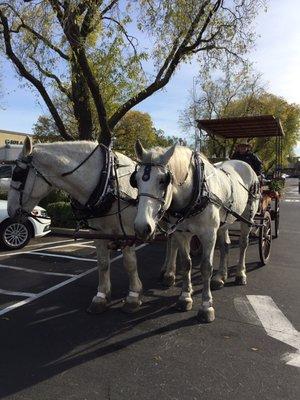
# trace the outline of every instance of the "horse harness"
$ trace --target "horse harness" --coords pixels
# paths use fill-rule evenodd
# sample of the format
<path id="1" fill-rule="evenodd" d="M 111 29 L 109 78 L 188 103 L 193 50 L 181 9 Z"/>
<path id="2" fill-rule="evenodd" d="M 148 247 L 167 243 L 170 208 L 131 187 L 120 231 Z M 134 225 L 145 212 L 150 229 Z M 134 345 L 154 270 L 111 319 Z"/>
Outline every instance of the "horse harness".
<path id="1" fill-rule="evenodd" d="M 119 214 L 120 223 L 124 236 L 126 237 L 120 214 L 121 213 L 120 200 L 127 203 L 126 208 L 131 205 L 136 205 L 136 199 L 133 198 L 126 194 L 121 194 L 119 187 L 117 169 L 127 166 L 119 164 L 117 157 L 110 148 L 102 144 L 98 144 L 95 148 L 83 161 L 70 171 L 60 174 L 63 177 L 70 175 L 77 170 L 100 148 L 104 160 L 103 165 L 97 185 L 90 196 L 88 200 L 85 204 L 81 204 L 76 200 L 71 198 L 71 207 L 76 220 L 78 221 L 78 229 L 85 227 L 92 229 L 88 224 L 87 219 L 98 218 L 107 216 L 114 202 L 118 200 L 118 210 L 115 214 Z M 23 198 L 24 190 L 30 168 L 35 171 L 36 176 L 40 176 L 51 188 L 53 186 L 49 180 L 36 168 L 32 161 L 33 156 L 29 155 L 15 161 L 16 166 L 13 171 L 11 183 L 12 188 L 20 192 L 20 208 L 17 212 L 18 216 L 27 213 L 22 209 L 23 205 Z"/>
<path id="2" fill-rule="evenodd" d="M 27 156 L 22 158 L 15 161 L 15 167 L 13 170 L 10 186 L 15 190 L 20 193 L 19 202 L 21 207 L 17 211 L 17 215 L 21 216 L 23 214 L 30 214 L 33 218 L 33 215 L 29 213 L 25 213 L 25 212 L 22 208 L 23 204 L 23 200 L 24 190 L 29 172 L 30 169 L 34 169 L 36 176 L 40 176 L 49 186 L 53 186 L 46 177 L 33 165 L 32 160 L 32 155 Z"/>
<path id="3" fill-rule="evenodd" d="M 73 169 L 60 175 L 63 177 L 70 175 L 80 168 L 95 152 L 99 147 L 102 153 L 104 162 L 97 185 L 85 204 L 81 204 L 74 199 L 71 199 L 71 205 L 75 218 L 78 222 L 78 226 L 77 230 L 83 227 L 96 230 L 89 226 L 87 221 L 90 219 L 103 217 L 111 215 L 118 214 L 121 228 L 125 238 L 127 236 L 122 223 L 121 212 L 130 205 L 135 206 L 138 200 L 133 198 L 126 194 L 122 195 L 119 186 L 117 169 L 128 165 L 120 165 L 116 156 L 110 148 L 102 144 L 98 144 L 92 152 L 80 163 Z M 172 203 L 168 211 L 165 207 L 165 199 L 168 187 L 173 181 L 173 177 L 172 173 L 167 166 L 155 163 L 139 163 L 130 177 L 130 183 L 132 187 L 137 188 L 136 174 L 138 166 L 145 166 L 142 181 L 149 181 L 152 167 L 160 167 L 165 170 L 164 193 L 162 198 L 157 197 L 149 193 L 140 193 L 138 197 L 150 197 L 162 204 L 156 217 L 157 221 L 162 220 L 170 224 L 169 217 L 173 217 L 177 218 L 176 222 L 167 230 L 158 224 L 159 229 L 165 234 L 172 234 L 176 229 L 178 224 L 188 218 L 204 211 L 208 204 L 211 203 L 223 208 L 227 213 L 231 214 L 239 220 L 246 223 L 250 226 L 254 225 L 251 221 L 246 219 L 233 211 L 230 206 L 225 205 L 222 200 L 208 190 L 207 179 L 204 175 L 204 164 L 201 159 L 198 152 L 193 152 L 191 160 L 194 159 L 193 193 L 189 202 L 183 209 L 179 210 L 172 209 Z M 16 214 L 22 215 L 26 214 L 22 208 L 24 190 L 30 169 L 34 169 L 36 176 L 40 177 L 51 187 L 53 186 L 49 180 L 37 168 L 32 161 L 32 155 L 27 156 L 16 160 L 16 165 L 13 171 L 11 183 L 11 187 L 20 193 L 20 207 Z M 112 214 L 108 214 L 116 200 L 118 203 L 118 211 Z M 255 187 L 248 190 L 245 186 L 241 184 L 249 193 L 249 197 L 257 195 Z M 120 201 L 126 202 L 128 204 L 121 211 Z M 184 183 L 188 176 L 188 172 L 186 176 L 181 185 Z"/>
<path id="4" fill-rule="evenodd" d="M 222 225 L 226 223 L 226 219 L 229 213 L 232 215 L 238 220 L 245 223 L 250 226 L 256 226 L 256 224 L 237 213 L 232 209 L 232 199 L 227 206 L 217 195 L 216 195 L 210 191 L 206 180 L 210 177 L 205 177 L 204 170 L 204 164 L 200 157 L 199 153 L 195 151 L 192 154 L 195 166 L 193 180 L 193 190 L 191 198 L 188 204 L 183 209 L 179 210 L 172 209 L 172 203 L 168 210 L 165 209 L 165 199 L 168 185 L 174 181 L 172 173 L 166 165 L 151 163 L 139 163 L 140 166 L 144 166 L 144 173 L 142 179 L 144 181 L 150 180 L 151 167 L 160 167 L 165 170 L 166 178 L 166 184 L 163 197 L 161 198 L 155 196 L 150 193 L 140 193 L 139 197 L 143 196 L 153 198 L 162 204 L 156 217 L 157 223 L 161 220 L 167 223 L 170 223 L 169 218 L 173 217 L 177 219 L 167 230 L 158 223 L 158 227 L 162 233 L 169 234 L 173 233 L 176 229 L 178 224 L 182 222 L 186 219 L 203 212 L 210 203 L 222 208 L 226 211 L 226 215 L 225 220 Z M 257 199 L 258 189 L 255 184 L 249 189 L 239 182 L 242 187 L 249 193 L 249 202 L 251 197 Z M 130 182 L 133 187 L 137 187 L 136 175 L 137 171 L 137 166 L 130 178 Z M 232 183 L 229 172 L 221 169 L 230 179 L 232 188 Z M 187 179 L 188 173 L 184 180 L 185 181 Z"/>

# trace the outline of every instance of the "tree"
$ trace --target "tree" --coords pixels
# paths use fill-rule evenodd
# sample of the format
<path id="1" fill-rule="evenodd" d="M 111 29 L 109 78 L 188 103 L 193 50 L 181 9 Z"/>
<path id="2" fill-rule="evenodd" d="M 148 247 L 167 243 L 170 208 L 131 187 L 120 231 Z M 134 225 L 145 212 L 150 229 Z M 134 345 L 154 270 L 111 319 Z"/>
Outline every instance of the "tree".
<path id="1" fill-rule="evenodd" d="M 121 152 L 129 156 L 133 157 L 135 156 L 134 149 L 134 145 L 138 137 L 142 141 L 146 148 L 155 146 L 156 145 L 167 146 L 173 143 L 172 138 L 165 138 L 162 131 L 156 130 L 154 126 L 150 114 L 138 111 L 129 111 L 121 120 L 117 125 L 115 129 L 115 138 L 114 147 Z"/>
<path id="2" fill-rule="evenodd" d="M 260 76 L 244 70 L 240 70 L 238 74 L 225 75 L 221 78 L 215 80 L 211 79 L 206 80 L 202 83 L 200 96 L 191 103 L 183 112 L 181 116 L 181 123 L 183 127 L 190 128 L 194 126 L 194 120 L 204 118 L 214 118 L 262 115 L 270 114 L 280 118 L 285 134 L 282 142 L 283 162 L 286 163 L 288 157 L 293 155 L 293 149 L 300 137 L 300 106 L 296 104 L 290 104 L 282 98 L 266 92 L 263 85 L 260 80 Z M 254 152 L 258 154 L 263 161 L 266 173 L 273 168 L 276 160 L 275 145 L 276 138 L 256 138 L 251 140 Z M 227 140 L 205 135 L 203 139 L 203 149 L 208 156 L 223 157 L 225 150 L 228 156 L 232 155 L 237 139 Z"/>
<path id="3" fill-rule="evenodd" d="M 101 132 L 101 140 L 106 144 L 110 143 L 111 133 L 125 114 L 142 101 L 167 85 L 181 63 L 189 61 L 194 55 L 203 62 L 208 61 L 214 65 L 221 64 L 224 54 L 240 59 L 245 55 L 254 38 L 251 24 L 261 6 L 260 2 L 253 0 L 139 0 L 120 1 L 116 0 L 10 0 L 10 3 L 0 2 L 0 31 L 3 51 L 15 67 L 21 78 L 31 84 L 38 92 L 46 104 L 59 133 L 65 140 L 92 138 L 93 134 Z M 60 112 L 59 103 L 70 102 L 71 120 L 77 130 L 70 130 Z M 149 50 L 145 51 L 145 43 L 139 43 L 131 32 L 139 32 L 151 44 Z M 147 74 L 144 69 L 145 64 L 148 69 L 151 62 L 154 66 L 155 74 Z"/>
<path id="4" fill-rule="evenodd" d="M 198 136 L 197 119 L 208 119 L 250 115 L 253 107 L 253 100 L 265 92 L 265 86 L 261 79 L 261 75 L 253 71 L 249 65 L 234 66 L 230 61 L 224 64 L 223 70 L 213 71 L 213 78 L 209 69 L 207 69 L 205 74 L 201 74 L 195 82 L 199 89 L 199 96 L 193 91 L 190 102 L 186 108 L 181 113 L 179 121 L 182 129 L 188 131 L 193 128 Z M 236 139 L 226 141 L 221 138 L 206 135 L 202 131 L 202 150 L 211 156 L 222 157 L 226 154 L 232 154 L 234 148 L 237 141 Z M 239 110 L 234 110 L 232 104 L 238 99 L 243 99 L 241 106 Z"/>
<path id="5" fill-rule="evenodd" d="M 131 157 L 134 157 L 134 144 L 139 137 L 145 147 L 151 147 L 156 145 L 165 147 L 177 142 L 177 137 L 166 137 L 163 131 L 155 128 L 151 117 L 148 113 L 144 113 L 136 110 L 134 111 L 129 111 L 119 122 L 115 128 L 114 145 L 115 149 Z M 34 140 L 42 142 L 51 142 L 63 140 L 58 131 L 54 122 L 47 116 L 40 116 L 34 127 Z"/>
<path id="6" fill-rule="evenodd" d="M 247 110 L 247 114 L 245 114 L 245 104 L 249 99 L 242 98 L 231 103 L 228 108 L 228 113 L 233 116 L 254 115 L 263 115 L 270 114 L 281 119 L 280 120 L 285 134 L 282 143 L 282 147 L 283 165 L 287 165 L 287 159 L 294 155 L 294 148 L 300 138 L 300 105 L 289 103 L 281 97 L 268 93 L 264 93 L 259 96 L 252 98 L 251 101 L 250 106 Z M 267 172 L 273 168 L 275 164 L 276 158 L 275 148 L 276 148 L 275 138 L 265 137 L 267 138 L 256 138 L 251 141 L 253 147 L 253 151 L 257 153 L 263 161 L 265 171 Z"/>

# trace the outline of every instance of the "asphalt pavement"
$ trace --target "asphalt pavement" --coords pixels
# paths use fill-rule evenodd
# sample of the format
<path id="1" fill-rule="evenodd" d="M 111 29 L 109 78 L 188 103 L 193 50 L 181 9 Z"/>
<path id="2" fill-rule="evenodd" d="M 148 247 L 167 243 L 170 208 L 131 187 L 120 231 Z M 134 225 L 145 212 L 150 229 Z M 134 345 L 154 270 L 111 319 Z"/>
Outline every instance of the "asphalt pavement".
<path id="1" fill-rule="evenodd" d="M 296 180 L 289 180 L 285 198 L 281 201 L 280 237 L 273 240 L 271 259 L 267 266 L 260 267 L 258 248 L 253 242 L 247 254 L 248 286 L 233 286 L 234 269 L 239 251 L 234 245 L 230 253 L 230 278 L 224 289 L 213 293 L 217 319 L 213 323 L 200 325 L 196 319 L 202 288 L 198 260 L 194 259 L 193 280 L 195 293 L 193 310 L 185 313 L 177 311 L 174 306 L 180 291 L 180 275 L 175 287 L 165 290 L 158 281 L 159 270 L 164 258 L 164 244 L 151 244 L 138 249 L 139 271 L 144 285 L 143 306 L 137 314 L 125 315 L 121 310 L 128 283 L 119 251 L 113 254 L 112 275 L 112 304 L 110 309 L 102 315 L 90 316 L 85 310 L 96 291 L 97 280 L 94 244 L 85 240 L 74 242 L 58 236 L 49 236 L 34 242 L 19 252 L 0 252 L 0 395 L 2 399 L 29 400 L 88 400 L 159 399 L 163 400 L 222 399 L 298 400 L 300 396 L 300 218 L 300 197 Z M 218 262 L 217 250 L 214 262 Z"/>

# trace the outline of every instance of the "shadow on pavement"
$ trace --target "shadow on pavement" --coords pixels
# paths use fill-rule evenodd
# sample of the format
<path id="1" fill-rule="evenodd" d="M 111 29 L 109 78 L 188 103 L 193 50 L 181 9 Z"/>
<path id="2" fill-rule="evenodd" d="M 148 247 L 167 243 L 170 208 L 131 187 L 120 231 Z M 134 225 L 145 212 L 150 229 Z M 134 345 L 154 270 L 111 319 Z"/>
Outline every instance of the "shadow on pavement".
<path id="1" fill-rule="evenodd" d="M 151 260 L 155 259 L 155 265 L 141 270 L 141 278 L 146 288 L 144 295 L 145 303 L 137 314 L 131 315 L 125 314 L 121 311 L 122 301 L 127 289 L 127 278 L 119 262 L 115 264 L 112 273 L 112 282 L 114 290 L 114 296 L 111 309 L 103 314 L 91 316 L 85 313 L 86 301 L 92 298 L 96 284 L 96 272 L 91 275 L 52 294 L 28 305 L 1 319 L 1 344 L 0 391 L 1 398 L 7 396 L 46 380 L 74 367 L 84 364 L 89 361 L 122 351 L 150 337 L 168 334 L 178 330 L 198 324 L 194 312 L 188 313 L 180 313 L 174 308 L 179 292 L 180 282 L 174 287 L 164 291 L 157 280 L 164 253 L 161 246 L 156 246 L 156 250 L 151 248 Z M 195 296 L 201 294 L 200 279 L 200 272 L 197 268 L 193 270 L 193 280 L 195 284 Z M 249 270 L 257 268 L 257 263 L 250 263 Z M 147 266 L 149 262 L 146 256 L 144 261 Z M 230 268 L 230 273 L 233 274 L 234 268 Z M 177 319 L 174 323 L 174 312 Z"/>

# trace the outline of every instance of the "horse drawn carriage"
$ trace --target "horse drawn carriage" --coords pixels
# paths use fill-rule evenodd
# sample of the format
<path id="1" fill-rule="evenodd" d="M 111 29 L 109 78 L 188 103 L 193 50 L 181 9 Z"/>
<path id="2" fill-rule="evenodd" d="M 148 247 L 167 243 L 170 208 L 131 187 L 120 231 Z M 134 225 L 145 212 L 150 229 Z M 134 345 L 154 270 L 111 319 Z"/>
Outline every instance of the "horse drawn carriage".
<path id="1" fill-rule="evenodd" d="M 264 265 L 268 262 L 271 251 L 272 236 L 277 239 L 279 232 L 280 204 L 280 191 L 283 180 L 281 176 L 282 164 L 282 141 L 284 133 L 279 119 L 269 115 L 255 116 L 228 118 L 198 120 L 197 123 L 201 133 L 203 129 L 213 140 L 216 136 L 226 141 L 231 140 L 235 144 L 238 139 L 269 138 L 275 138 L 275 162 L 272 175 L 269 179 L 261 178 L 261 194 L 259 210 L 255 216 L 254 221 L 259 227 L 259 233 L 252 236 L 258 236 L 259 252 L 262 265 Z M 197 240 L 194 238 L 193 249 L 195 253 L 197 250 Z M 228 159 L 227 154 L 224 154 L 223 160 Z M 211 160 L 212 162 L 221 160 L 220 158 L 217 160 Z"/>
<path id="2" fill-rule="evenodd" d="M 216 167 L 205 156 L 185 146 L 174 145 L 167 149 L 159 148 L 145 150 L 139 141 L 135 144 L 138 163 L 102 144 L 87 142 L 37 144 L 33 147 L 27 137 L 13 173 L 8 203 L 8 212 L 11 217 L 26 218 L 36 204 L 52 190 L 58 188 L 66 191 L 75 202 L 75 208 L 82 222 L 88 222 L 89 232 L 77 231 L 74 237 L 98 239 L 96 243 L 98 260 L 99 280 L 98 290 L 88 310 L 93 313 L 100 313 L 106 310 L 110 303 L 111 286 L 109 269 L 111 241 L 122 248 L 125 266 L 129 277 L 129 291 L 124 304 L 126 312 L 136 311 L 141 305 L 142 284 L 138 275 L 134 245 L 139 241 L 152 241 L 164 216 L 167 225 L 166 236 L 160 238 L 169 241 L 163 278 L 171 278 L 175 283 L 177 250 L 180 252 L 182 265 L 182 290 L 178 300 L 179 310 L 188 311 L 192 306 L 191 260 L 189 255 L 191 238 L 196 235 L 202 243 L 202 253 L 201 272 L 203 281 L 202 302 L 198 315 L 199 321 L 212 322 L 215 318 L 210 283 L 216 288 L 223 287 L 227 279 L 229 228 L 236 220 L 241 221 L 240 242 L 240 256 L 236 271 L 235 285 L 247 285 L 245 258 L 251 229 L 259 229 L 259 245 L 261 261 L 265 265 L 270 255 L 272 236 L 271 220 L 275 220 L 275 231 L 278 235 L 279 217 L 279 195 L 272 189 L 260 189 L 259 181 L 254 171 L 249 165 L 236 160 L 225 162 Z M 280 178 L 282 128 L 278 120 L 271 116 L 198 121 L 200 129 L 204 129 L 211 135 L 220 135 L 226 139 L 244 137 L 276 137 L 277 166 L 273 179 Z M 212 277 L 213 265 L 213 254 L 217 237 L 221 254 L 218 273 Z"/>

